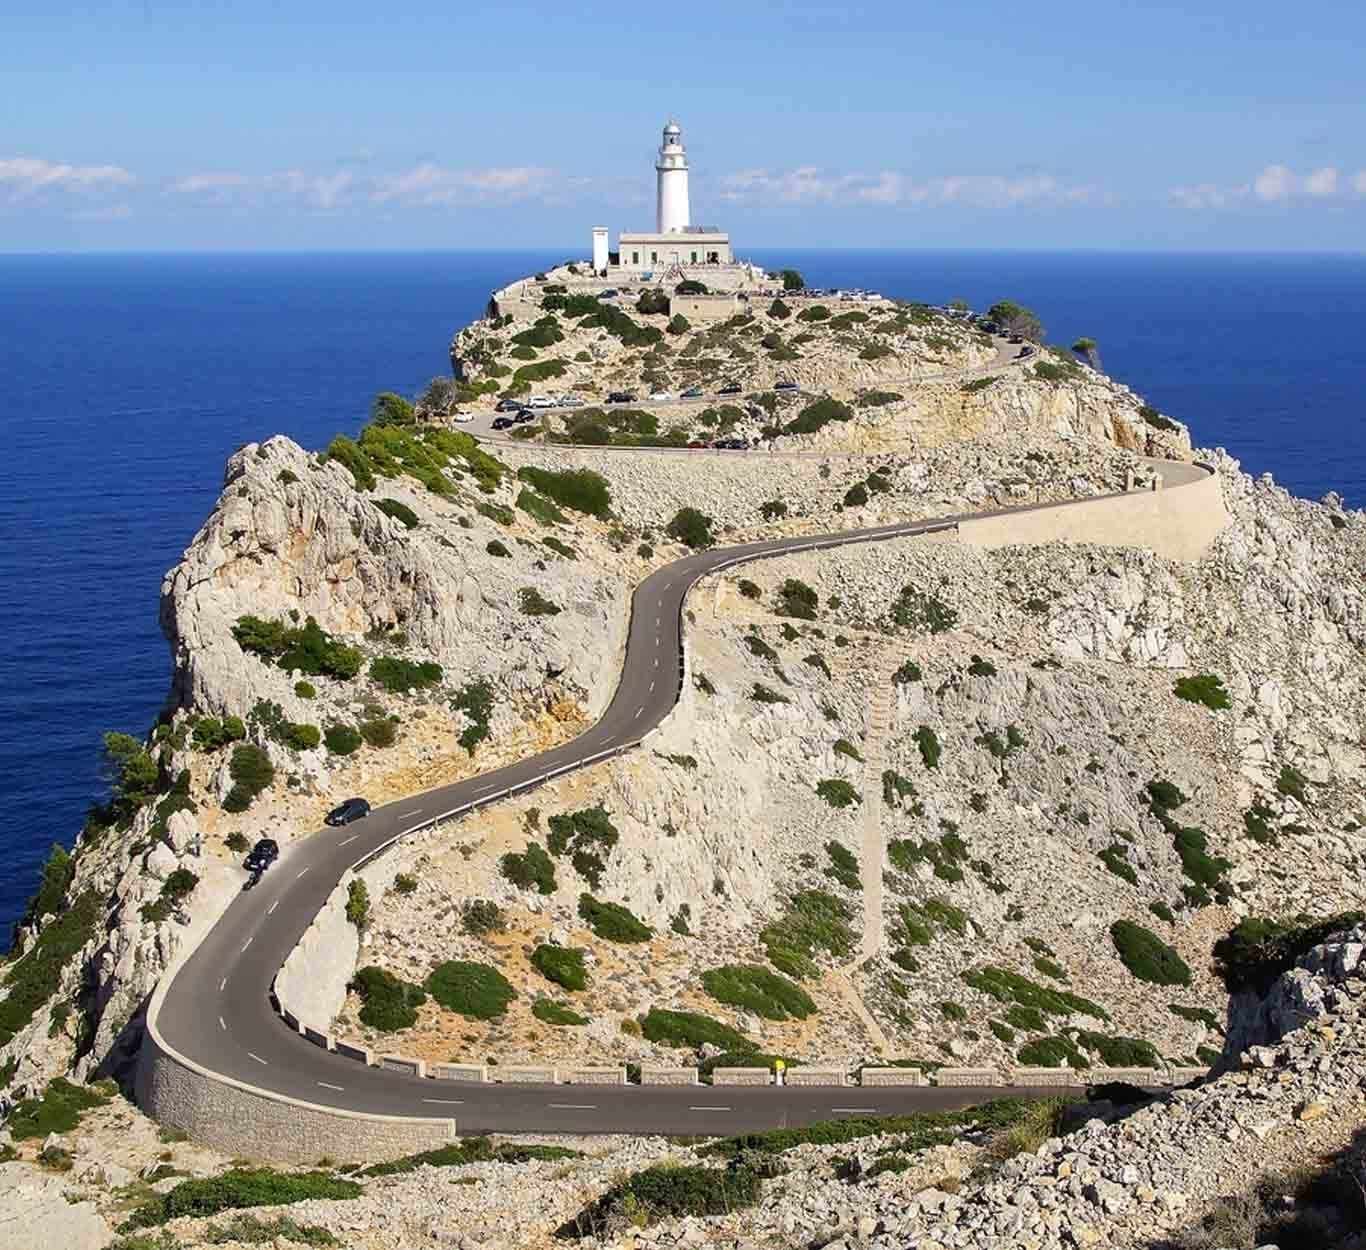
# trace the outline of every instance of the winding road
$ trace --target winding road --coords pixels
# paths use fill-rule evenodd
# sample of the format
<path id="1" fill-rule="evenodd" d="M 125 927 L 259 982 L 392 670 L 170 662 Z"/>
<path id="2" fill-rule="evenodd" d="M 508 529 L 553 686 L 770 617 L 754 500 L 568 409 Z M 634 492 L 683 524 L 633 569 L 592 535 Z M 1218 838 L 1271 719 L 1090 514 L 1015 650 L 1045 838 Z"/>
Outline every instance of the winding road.
<path id="1" fill-rule="evenodd" d="M 892 524 L 871 529 L 760 541 L 688 555 L 651 574 L 634 592 L 627 647 L 617 692 L 600 721 L 571 742 L 506 767 L 392 803 L 344 829 L 324 829 L 291 845 L 254 890 L 239 894 L 162 993 L 154 1024 L 164 1044 L 205 1069 L 267 1091 L 326 1107 L 390 1115 L 456 1118 L 461 1131 L 614 1132 L 713 1134 L 755 1130 L 856 1114 L 885 1114 L 964 1105 L 998 1094 L 1000 1089 L 964 1087 L 859 1088 L 456 1084 L 379 1070 L 320 1049 L 286 1026 L 270 1004 L 274 976 L 345 871 L 396 838 L 541 783 L 550 774 L 569 771 L 635 745 L 668 714 L 678 697 L 682 673 L 682 609 L 686 593 L 699 578 L 727 567 L 761 558 L 953 529 L 962 520 L 1073 506 L 1065 502 Z M 1195 464 L 1156 462 L 1169 488 L 1204 477 L 1208 471 Z"/>

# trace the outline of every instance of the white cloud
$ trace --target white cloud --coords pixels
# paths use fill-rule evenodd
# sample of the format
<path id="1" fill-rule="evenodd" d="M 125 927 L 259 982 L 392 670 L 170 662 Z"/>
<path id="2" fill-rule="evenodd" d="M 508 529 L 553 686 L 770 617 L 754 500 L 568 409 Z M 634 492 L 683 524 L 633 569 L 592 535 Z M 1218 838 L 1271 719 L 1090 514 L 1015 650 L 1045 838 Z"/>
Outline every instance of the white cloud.
<path id="1" fill-rule="evenodd" d="M 1295 176 L 1285 165 L 1272 165 L 1264 168 L 1253 182 L 1253 189 L 1258 198 L 1269 202 L 1281 200 L 1294 193 L 1297 183 Z"/>
<path id="2" fill-rule="evenodd" d="M 484 200 L 511 200 L 531 198 L 549 193 L 556 187 L 552 170 L 532 166 L 493 167 L 478 169 L 452 169 L 429 162 L 424 162 L 403 173 L 381 176 L 375 180 L 371 198 L 378 202 L 398 201 L 425 206 L 440 206 Z"/>
<path id="3" fill-rule="evenodd" d="M 0 188 L 8 188 L 10 201 L 14 201 L 52 191 L 86 194 L 133 183 L 135 177 L 127 170 L 115 165 L 75 165 L 67 163 L 56 163 L 34 158 L 18 157 L 0 160 Z"/>
<path id="4" fill-rule="evenodd" d="M 750 169 L 727 175 L 721 181 L 722 197 L 729 200 L 774 199 L 786 202 L 849 201 L 883 205 L 956 204 L 1008 207 L 1033 202 L 1079 202 L 1099 198 L 1100 193 L 1092 187 L 1069 187 L 1051 175 L 1004 176 L 1000 175 L 959 175 L 918 182 L 900 171 L 885 170 L 874 173 L 827 174 L 816 166 L 801 166 L 788 171 L 773 172 L 765 169 Z"/>
<path id="5" fill-rule="evenodd" d="M 1209 183 L 1202 183 L 1195 186 L 1174 188 L 1169 194 L 1172 199 L 1185 208 L 1195 211 L 1221 208 L 1246 195 L 1250 189 L 1246 186 L 1229 188 L 1222 187 Z"/>
<path id="6" fill-rule="evenodd" d="M 1304 180 L 1304 190 L 1306 194 L 1317 197 L 1329 196 L 1336 193 L 1338 186 L 1338 171 L 1331 167 L 1326 167 L 1310 173 Z"/>
<path id="7" fill-rule="evenodd" d="M 335 208 L 353 181 L 353 175 L 345 172 L 326 175 L 309 174 L 299 170 L 254 175 L 228 171 L 209 172 L 188 175 L 177 179 L 169 186 L 170 193 L 200 198 L 220 203 L 242 198 L 258 199 L 273 196 L 299 199 L 313 207 L 327 209 Z"/>
<path id="8" fill-rule="evenodd" d="M 1355 175 L 1352 180 L 1353 189 L 1359 194 L 1366 195 L 1366 170 L 1362 170 Z"/>

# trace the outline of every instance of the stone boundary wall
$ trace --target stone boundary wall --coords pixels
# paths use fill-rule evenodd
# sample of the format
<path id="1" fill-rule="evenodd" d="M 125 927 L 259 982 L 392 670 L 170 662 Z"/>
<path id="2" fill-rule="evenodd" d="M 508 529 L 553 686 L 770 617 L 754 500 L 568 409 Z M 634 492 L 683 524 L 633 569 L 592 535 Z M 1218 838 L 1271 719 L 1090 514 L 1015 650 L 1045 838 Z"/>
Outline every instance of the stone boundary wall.
<path id="1" fill-rule="evenodd" d="M 865 1067 L 859 1075 L 859 1085 L 864 1087 L 903 1086 L 923 1086 L 929 1083 L 923 1070 L 915 1068 L 883 1067 Z"/>
<path id="2" fill-rule="evenodd" d="M 185 950 L 163 975 L 149 1003 L 134 1083 L 135 1103 L 159 1123 L 178 1130 L 225 1153 L 283 1164 L 312 1164 L 325 1155 L 343 1161 L 375 1162 L 442 1146 L 455 1140 L 456 1126 L 454 1119 L 376 1115 L 331 1108 L 273 1093 L 208 1070 L 179 1054 L 164 1041 L 156 1021 L 170 985 L 193 950 Z"/>
<path id="3" fill-rule="evenodd" d="M 291 1015 L 315 1028 L 326 1030 L 344 1005 L 348 984 L 355 972 L 360 948 L 358 932 L 345 916 L 348 887 L 355 874 L 348 870 L 334 888 L 276 974 L 274 985 L 276 997 L 287 1021 Z"/>
<path id="4" fill-rule="evenodd" d="M 986 548 L 1047 543 L 1052 541 L 1147 548 L 1170 560 L 1197 561 L 1230 522 L 1218 474 L 1212 470 L 1201 479 L 1156 490 L 1138 490 L 998 516 L 976 516 L 958 522 L 959 542 Z"/>

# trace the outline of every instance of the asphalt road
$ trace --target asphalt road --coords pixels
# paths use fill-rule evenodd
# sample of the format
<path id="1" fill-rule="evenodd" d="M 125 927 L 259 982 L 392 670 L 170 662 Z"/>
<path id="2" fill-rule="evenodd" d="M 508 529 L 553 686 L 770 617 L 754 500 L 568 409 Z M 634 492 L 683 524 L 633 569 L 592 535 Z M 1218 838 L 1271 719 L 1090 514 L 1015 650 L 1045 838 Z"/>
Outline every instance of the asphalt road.
<path id="1" fill-rule="evenodd" d="M 269 1002 L 274 975 L 346 869 L 391 840 L 469 807 L 477 807 L 636 743 L 665 717 L 676 701 L 681 677 L 681 617 L 683 600 L 692 583 L 707 573 L 757 558 L 948 529 L 975 513 L 809 537 L 775 539 L 692 554 L 655 572 L 635 590 L 626 656 L 617 692 L 600 721 L 569 743 L 503 768 L 380 807 L 366 819 L 341 829 L 324 829 L 289 846 L 256 888 L 239 895 L 169 985 L 157 1020 L 162 1037 L 173 1049 L 210 1070 L 277 1093 L 323 1105 L 384 1114 L 455 1117 L 461 1130 L 718 1134 L 804 1123 L 851 1113 L 885 1114 L 964 1105 L 1000 1094 L 996 1087 L 798 1088 L 455 1084 L 379 1071 L 319 1049 L 285 1026 Z M 1167 463 L 1163 470 L 1170 487 L 1201 477 L 1205 471 L 1194 465 Z M 990 516 L 1038 509 L 997 509 Z"/>

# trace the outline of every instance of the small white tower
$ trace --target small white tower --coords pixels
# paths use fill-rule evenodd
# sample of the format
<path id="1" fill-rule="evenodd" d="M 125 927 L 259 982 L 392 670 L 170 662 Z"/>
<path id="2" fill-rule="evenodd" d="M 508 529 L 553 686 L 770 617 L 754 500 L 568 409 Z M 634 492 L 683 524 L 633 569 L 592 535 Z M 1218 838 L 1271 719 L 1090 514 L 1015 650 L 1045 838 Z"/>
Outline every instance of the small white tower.
<path id="1" fill-rule="evenodd" d="M 656 165 L 657 175 L 657 234 L 676 233 L 686 230 L 690 224 L 688 181 L 688 170 L 685 151 L 681 139 L 681 129 L 675 120 L 669 120 L 665 127 Z"/>
<path id="2" fill-rule="evenodd" d="M 592 264 L 595 274 L 604 275 L 609 265 L 609 243 L 607 227 L 592 227 Z"/>

